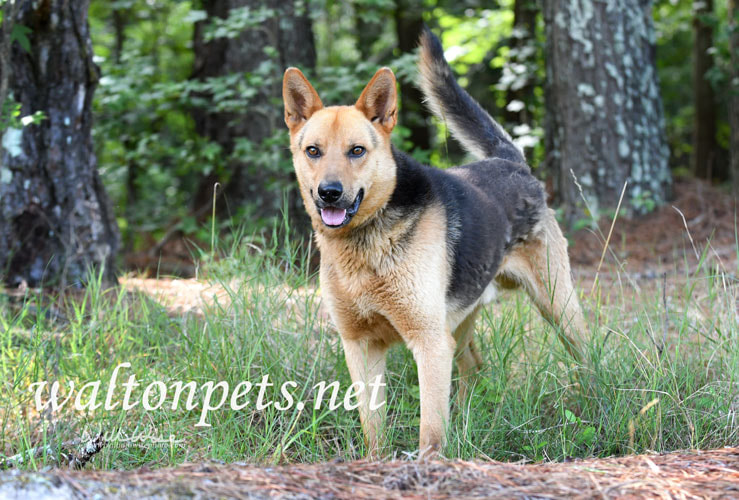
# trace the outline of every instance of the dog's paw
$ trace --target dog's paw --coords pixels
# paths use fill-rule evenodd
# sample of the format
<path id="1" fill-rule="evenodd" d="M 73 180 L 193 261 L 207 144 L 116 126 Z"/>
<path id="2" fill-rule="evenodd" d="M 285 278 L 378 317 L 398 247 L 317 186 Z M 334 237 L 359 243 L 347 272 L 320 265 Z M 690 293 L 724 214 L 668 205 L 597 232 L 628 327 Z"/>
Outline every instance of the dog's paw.
<path id="1" fill-rule="evenodd" d="M 440 448 L 439 444 L 434 444 L 425 447 L 419 450 L 418 455 L 417 462 L 426 462 L 438 460 L 443 458 L 440 453 L 439 448 Z"/>

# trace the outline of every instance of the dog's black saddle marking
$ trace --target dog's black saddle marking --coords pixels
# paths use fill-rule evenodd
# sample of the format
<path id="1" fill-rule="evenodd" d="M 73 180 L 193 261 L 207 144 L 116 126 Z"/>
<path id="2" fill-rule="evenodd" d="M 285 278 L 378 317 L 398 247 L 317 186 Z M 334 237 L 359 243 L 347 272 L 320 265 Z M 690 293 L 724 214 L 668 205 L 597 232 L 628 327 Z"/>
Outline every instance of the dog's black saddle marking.
<path id="1" fill-rule="evenodd" d="M 528 166 L 499 158 L 487 159 L 447 170 L 438 169 L 422 165 L 402 152 L 392 149 L 397 168 L 396 187 L 387 208 L 414 213 L 434 203 L 442 204 L 446 214 L 447 249 L 452 265 L 452 271 L 447 298 L 466 308 L 478 299 L 495 276 L 506 252 L 514 245 L 526 239 L 546 208 L 544 191 L 539 181 L 532 175 Z"/>

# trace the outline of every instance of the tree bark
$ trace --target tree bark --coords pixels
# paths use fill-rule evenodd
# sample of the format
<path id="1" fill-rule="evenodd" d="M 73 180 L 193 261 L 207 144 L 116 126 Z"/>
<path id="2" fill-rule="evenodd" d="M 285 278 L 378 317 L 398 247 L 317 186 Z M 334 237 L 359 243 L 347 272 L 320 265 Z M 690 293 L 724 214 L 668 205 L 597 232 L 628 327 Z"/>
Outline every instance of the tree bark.
<path id="1" fill-rule="evenodd" d="M 126 37 L 125 30 L 128 23 L 129 13 L 127 8 L 119 6 L 114 6 L 112 9 L 113 27 L 114 31 L 115 41 L 113 49 L 113 56 L 115 63 L 120 65 Z"/>
<path id="2" fill-rule="evenodd" d="M 203 0 L 203 6 L 211 20 L 216 17 L 226 19 L 232 9 L 242 7 L 275 9 L 276 16 L 253 30 L 248 28 L 235 38 L 220 38 L 205 43 L 202 22 L 196 25 L 194 45 L 195 57 L 193 78 L 202 80 L 212 77 L 254 71 L 267 57 L 264 50 L 269 47 L 276 49 L 276 64 L 278 69 L 253 100 L 262 106 L 252 106 L 241 114 L 214 112 L 207 108 L 197 109 L 193 112 L 198 133 L 220 144 L 228 155 L 232 152 L 237 138 L 247 138 L 259 148 L 266 139 L 285 127 L 282 107 L 271 102 L 281 97 L 281 85 L 282 71 L 289 66 L 297 66 L 304 70 L 315 68 L 315 51 L 311 23 L 305 3 L 291 0 Z M 229 167 L 230 177 L 223 189 L 231 208 L 250 202 L 258 207 L 260 216 L 277 216 L 282 207 L 281 194 L 269 189 L 264 174 L 241 162 L 235 160 Z M 297 189 L 291 189 L 288 201 L 288 214 L 294 227 L 302 231 L 309 227 Z M 202 181 L 194 202 L 195 210 L 212 203 L 214 182 L 224 181 L 212 175 Z M 292 187 L 297 183 L 291 170 L 283 174 Z"/>
<path id="3" fill-rule="evenodd" d="M 98 80 L 98 68 L 94 65 L 87 15 L 89 0 L 44 0 L 25 3 L 16 20 L 30 29 L 31 54 L 16 44 L 12 46 L 9 86 L 15 100 L 22 104 L 22 116 L 41 110 L 46 117 L 40 124 L 27 126 L 22 131 L 22 152 L 16 156 L 7 151 L 2 151 L 0 170 L 0 272 L 4 282 L 14 286 L 24 281 L 33 286 L 44 284 L 84 284 L 90 269 L 102 271 L 105 281 L 114 280 L 114 258 L 118 245 L 117 226 L 98 172 L 91 135 L 93 94 Z"/>
<path id="4" fill-rule="evenodd" d="M 694 3 L 693 22 L 694 43 L 693 48 L 693 97 L 695 113 L 693 123 L 693 149 L 691 159 L 691 165 L 694 175 L 703 179 L 709 179 L 716 174 L 714 167 L 716 163 L 717 148 L 716 133 L 716 107 L 713 89 L 705 74 L 714 66 L 714 59 L 709 50 L 713 44 L 713 34 L 711 26 L 702 21 L 702 17 L 713 13 L 713 0 L 702 0 Z"/>
<path id="5" fill-rule="evenodd" d="M 534 45 L 536 37 L 536 20 L 538 9 L 537 0 L 516 0 L 514 6 L 514 23 L 513 28 L 514 32 L 510 44 L 511 52 L 515 54 L 511 59 L 511 63 L 531 65 L 531 59 L 536 52 L 529 54 L 526 48 Z M 530 77 L 520 88 L 509 88 L 506 97 L 506 102 L 519 101 L 525 104 L 523 108 L 515 110 L 505 110 L 505 122 L 517 125 L 526 124 L 531 125 L 532 117 L 528 107 L 532 104 L 534 88 L 533 82 Z"/>
<path id="6" fill-rule="evenodd" d="M 566 220 L 569 225 L 586 216 L 586 210 L 571 172 L 575 174 L 590 208 L 597 215 L 600 209 L 615 208 L 625 181 L 629 182 L 623 206 L 631 213 L 640 213 L 664 202 L 670 196 L 671 176 L 668 165 L 669 152 L 665 138 L 662 106 L 655 66 L 654 33 L 651 14 L 651 3 L 647 0 L 615 0 L 611 2 L 545 0 L 544 9 L 547 38 L 546 140 L 547 148 L 547 166 L 553 174 L 556 199 L 565 209 Z"/>
<path id="7" fill-rule="evenodd" d="M 4 120 L 5 116 L 3 112 L 5 111 L 4 107 L 8 98 L 9 72 L 2 70 L 10 66 L 11 44 L 12 43 L 10 38 L 16 18 L 23 1 L 19 1 L 13 3 L 5 2 L 0 11 L 2 15 L 2 22 L 0 22 L 0 132 L 2 132 L 5 125 Z"/>
<path id="8" fill-rule="evenodd" d="M 381 12 L 373 12 L 377 16 L 367 16 L 362 4 L 355 5 L 354 17 L 356 33 L 356 47 L 364 61 L 370 60 L 377 55 L 373 53 L 372 48 L 373 44 L 379 39 L 384 27 L 384 17 L 389 13 Z M 392 15 L 392 11 L 388 14 Z"/>
<path id="9" fill-rule="evenodd" d="M 730 40 L 729 38 L 730 59 L 732 68 L 732 73 L 730 83 L 730 110 L 729 114 L 730 126 L 730 160 L 731 164 L 730 168 L 732 180 L 733 191 L 735 198 L 739 198 L 739 18 L 739 11 L 736 0 L 729 0 L 728 5 Z"/>
<path id="10" fill-rule="evenodd" d="M 431 148 L 430 134 L 428 123 L 428 114 L 423 105 L 423 97 L 417 86 L 412 83 L 401 81 L 400 85 L 401 105 L 399 109 L 399 123 L 410 130 L 409 140 L 415 148 L 427 151 Z M 424 3 L 417 0 L 397 0 L 395 14 L 397 40 L 400 51 L 404 53 L 414 52 L 417 48 L 420 35 L 424 25 L 422 15 Z"/>

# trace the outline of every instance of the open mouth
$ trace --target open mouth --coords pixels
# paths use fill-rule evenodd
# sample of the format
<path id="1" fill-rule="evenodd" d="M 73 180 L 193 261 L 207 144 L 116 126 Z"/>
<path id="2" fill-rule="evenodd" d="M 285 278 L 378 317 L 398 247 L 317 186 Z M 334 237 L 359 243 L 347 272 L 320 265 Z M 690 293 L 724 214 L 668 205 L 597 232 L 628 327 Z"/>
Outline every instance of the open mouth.
<path id="1" fill-rule="evenodd" d="M 342 208 L 334 206 L 327 206 L 318 209 L 324 224 L 329 227 L 336 228 L 341 227 L 347 224 L 357 212 L 363 198 L 364 190 L 360 189 L 354 201 L 350 207 L 346 208 Z"/>

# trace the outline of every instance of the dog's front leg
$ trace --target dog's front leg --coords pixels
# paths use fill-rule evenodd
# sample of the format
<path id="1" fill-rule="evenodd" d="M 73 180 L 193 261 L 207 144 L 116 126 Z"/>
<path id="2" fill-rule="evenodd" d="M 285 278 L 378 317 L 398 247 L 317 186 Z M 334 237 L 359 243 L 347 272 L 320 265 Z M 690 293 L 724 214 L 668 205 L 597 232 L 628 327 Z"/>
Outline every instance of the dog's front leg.
<path id="1" fill-rule="evenodd" d="M 353 383 L 361 382 L 363 389 L 358 396 L 360 419 L 368 451 L 368 456 L 379 458 L 384 432 L 384 427 L 386 411 L 385 398 L 385 378 L 384 374 L 386 362 L 385 357 L 388 345 L 381 341 L 366 339 L 356 340 L 342 337 L 342 342 L 348 367 Z"/>
<path id="2" fill-rule="evenodd" d="M 436 456 L 445 443 L 445 433 L 449 415 L 449 406 L 452 366 L 455 348 L 455 342 L 448 328 L 442 324 L 435 328 L 412 335 L 407 343 L 413 354 L 417 364 L 421 403 L 421 414 L 419 448 L 419 460 L 429 459 Z"/>

